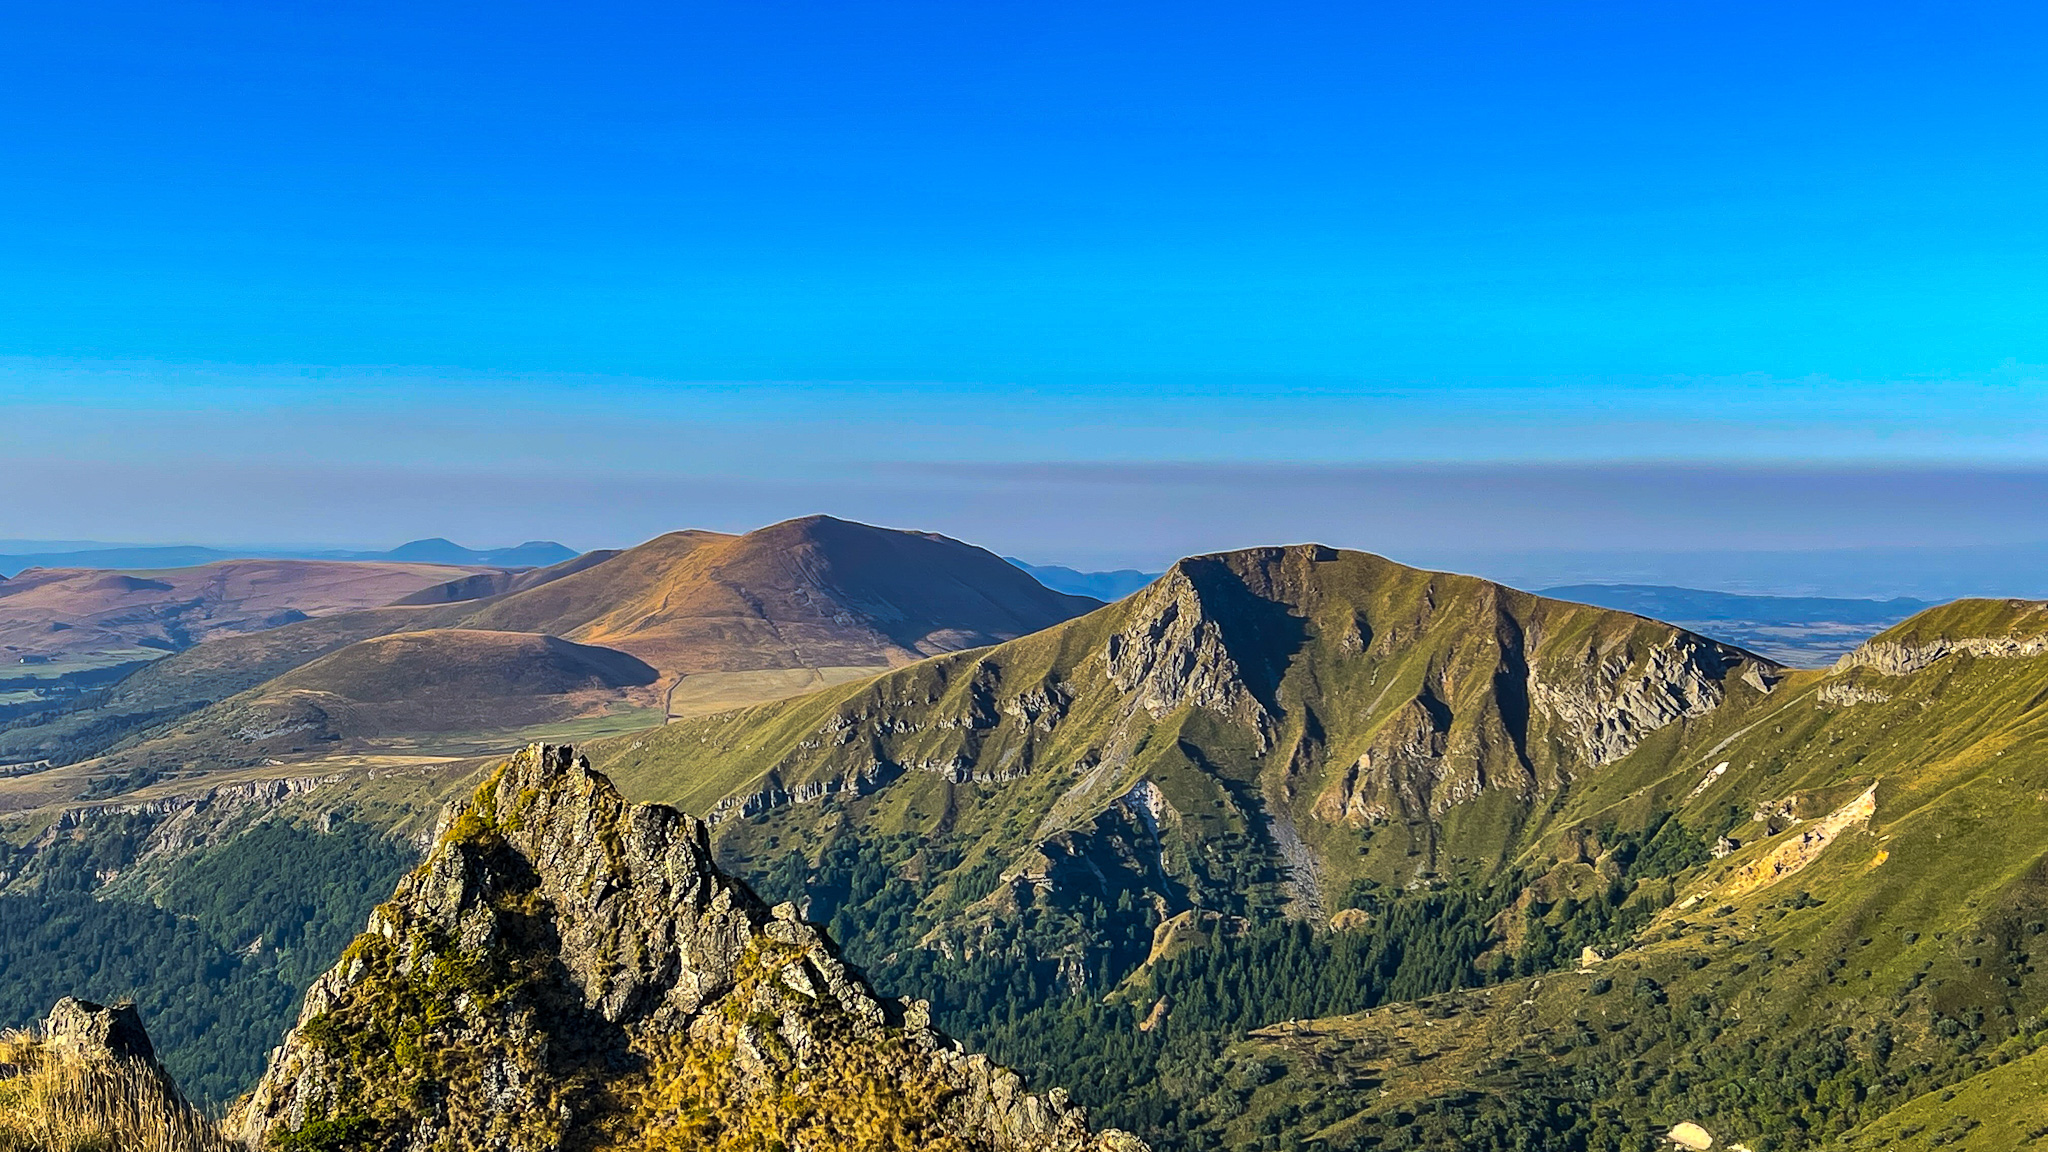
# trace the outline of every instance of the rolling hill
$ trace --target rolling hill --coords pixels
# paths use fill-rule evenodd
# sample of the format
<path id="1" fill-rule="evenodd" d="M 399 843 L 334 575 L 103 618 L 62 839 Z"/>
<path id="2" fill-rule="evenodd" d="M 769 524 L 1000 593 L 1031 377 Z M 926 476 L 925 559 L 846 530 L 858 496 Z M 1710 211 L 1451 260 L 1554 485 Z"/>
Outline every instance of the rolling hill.
<path id="1" fill-rule="evenodd" d="M 1094 608 L 1099 601 L 1052 592 L 991 553 L 936 534 L 889 530 L 818 516 L 785 522 L 736 537 L 698 532 L 670 534 L 531 592 L 483 605 L 470 619 L 473 626 L 547 631 L 632 652 L 667 672 L 684 675 L 779 669 L 881 667 L 1020 636 Z"/>
<path id="2" fill-rule="evenodd" d="M 11 659 L 106 654 L 149 657 L 186 649 L 212 638 L 269 629 L 302 620 L 381 605 L 468 574 L 461 569 L 430 563 L 269 560 L 232 560 L 185 568 L 132 571 L 35 568 L 0 583 L 0 647 Z"/>
<path id="3" fill-rule="evenodd" d="M 616 554 L 598 553 L 529 572 L 468 576 L 414 591 L 403 603 L 314 619 L 201 644 L 150 667 L 107 691 L 99 706 L 27 728 L 0 731 L 0 762 L 74 762 L 112 751 L 115 759 L 96 770 L 104 780 L 122 781 L 209 767 L 215 754 L 232 766 L 281 754 L 223 743 L 211 726 L 198 745 L 156 730 L 181 717 L 260 687 L 273 678 L 376 637 L 433 630 L 533 634 L 616 650 L 646 661 L 661 677 L 656 699 L 639 689 L 612 702 L 623 707 L 655 706 L 640 723 L 786 696 L 865 675 L 933 653 L 990 643 L 1028 633 L 1097 606 L 1098 602 L 1052 592 L 992 554 L 951 539 L 812 516 L 737 536 L 705 532 L 676 532 Z M 467 704 L 445 703 L 449 719 L 429 731 L 510 732 L 515 743 L 526 739 L 525 722 L 506 730 L 497 721 L 509 714 L 479 696 Z M 281 755 L 313 755 L 320 745 L 287 741 Z M 402 735 L 379 725 L 378 738 Z"/>
<path id="4" fill-rule="evenodd" d="M 628 713 L 641 725 L 657 722 L 655 686 L 659 673 L 628 654 L 537 634 L 455 629 L 432 629 L 381 636 L 352 644 L 180 720 L 175 729 L 152 740 L 142 755 L 184 763 L 226 763 L 288 756 L 313 750 L 343 754 L 373 747 L 447 747 L 451 737 L 476 736 Z"/>

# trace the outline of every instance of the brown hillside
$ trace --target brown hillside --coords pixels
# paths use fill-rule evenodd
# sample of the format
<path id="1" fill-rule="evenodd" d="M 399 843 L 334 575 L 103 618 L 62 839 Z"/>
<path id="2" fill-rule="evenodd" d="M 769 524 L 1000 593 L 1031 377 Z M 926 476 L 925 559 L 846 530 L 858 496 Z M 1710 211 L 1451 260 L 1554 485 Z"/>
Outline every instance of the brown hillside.
<path id="1" fill-rule="evenodd" d="M 81 569 L 31 569 L 0 585 L 0 643 L 11 656 L 52 656 L 137 649 L 181 650 L 213 638 L 273 628 L 297 621 L 377 606 L 477 570 L 432 564 L 301 560 L 234 560 L 188 568 L 125 572 Z"/>
<path id="2" fill-rule="evenodd" d="M 688 673 L 902 664 L 938 653 L 994 643 L 1036 631 L 1098 607 L 1099 601 L 1053 592 L 990 552 L 935 534 L 897 531 L 816 516 L 779 523 L 736 538 L 688 532 L 659 538 L 593 568 L 483 609 L 471 621 L 476 626 L 535 629 L 534 609 L 545 603 L 597 607 L 548 620 L 559 634 L 632 652 L 667 672 Z"/>
<path id="3" fill-rule="evenodd" d="M 179 767 L 199 765 L 166 726 L 206 705 L 223 706 L 240 693 L 268 693 L 267 682 L 374 637 L 448 629 L 550 636 L 629 653 L 661 674 L 643 723 L 787 697 L 941 652 L 990 644 L 1033 632 L 1099 607 L 1098 601 L 1053 592 L 990 552 L 944 537 L 813 517 L 774 525 L 742 536 L 696 531 L 669 534 L 609 557 L 587 557 L 518 577 L 542 582 L 485 599 L 445 602 L 464 590 L 442 587 L 422 598 L 444 602 L 374 608 L 216 640 L 154 664 L 113 689 L 103 705 L 18 734 L 0 732 L 0 760 L 77 762 L 103 751 L 127 750 L 118 759 Z M 422 731 L 498 731 L 503 711 L 486 702 L 504 696 L 501 688 L 478 684 L 477 707 L 451 697 Z M 254 751 L 224 745 L 204 751 L 213 767 L 249 761 Z M 299 741 L 267 755 L 308 752 L 314 747 Z M 358 670 L 364 676 L 387 674 L 373 663 Z M 588 730 L 548 736 L 586 738 L 600 733 Z"/>
<path id="4" fill-rule="evenodd" d="M 654 669 L 628 654 L 546 635 L 457 629 L 437 629 L 379 637 L 353 644 L 272 681 L 264 691 L 317 691 L 364 703 L 420 702 L 425 704 L 458 703 L 487 697 L 552 695 L 592 689 L 621 689 L 651 685 L 658 677 Z"/>
<path id="5" fill-rule="evenodd" d="M 313 751 L 346 751 L 457 734 L 479 735 L 634 712 L 655 702 L 656 670 L 628 654 L 545 635 L 456 629 L 435 629 L 376 637 L 351 644 L 266 683 L 181 719 L 172 731 L 112 760 L 113 764 L 217 761 Z"/>

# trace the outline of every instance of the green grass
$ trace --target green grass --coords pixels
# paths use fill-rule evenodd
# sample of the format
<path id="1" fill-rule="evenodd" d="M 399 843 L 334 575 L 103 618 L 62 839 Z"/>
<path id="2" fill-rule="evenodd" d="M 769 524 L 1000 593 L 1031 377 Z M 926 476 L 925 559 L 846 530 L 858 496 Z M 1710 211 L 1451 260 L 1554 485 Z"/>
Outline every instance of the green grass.
<path id="1" fill-rule="evenodd" d="M 1949 1087 L 1925 1093 L 1844 1138 L 1839 1145 L 1842 1150 L 1891 1149 L 1901 1152 L 1929 1152 L 1940 1147 L 1963 1152 L 1996 1152 L 2041 1147 L 2048 1142 L 2048 1050 L 2038 1050 Z"/>

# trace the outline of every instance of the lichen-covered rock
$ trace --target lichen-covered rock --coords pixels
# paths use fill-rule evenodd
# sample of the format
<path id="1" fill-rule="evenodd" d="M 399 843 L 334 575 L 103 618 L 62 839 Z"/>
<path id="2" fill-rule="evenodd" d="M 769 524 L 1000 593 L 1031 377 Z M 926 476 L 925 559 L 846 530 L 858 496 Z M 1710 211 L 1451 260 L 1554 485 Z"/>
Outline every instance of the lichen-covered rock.
<path id="1" fill-rule="evenodd" d="M 303 1014 L 235 1122 L 254 1147 L 286 1137 L 392 1152 L 633 1148 L 943 1149 L 1048 1152 L 1142 1148 L 1124 1133 L 1093 1134 L 1061 1093 L 1031 1096 L 1014 1074 L 967 1054 L 932 1030 L 924 1008 L 881 1001 L 838 957 L 831 943 L 787 905 L 771 910 L 712 863 L 705 824 L 662 806 L 630 804 L 568 749 L 536 746 L 508 760 L 468 804 L 450 811 L 433 850 L 335 967 L 309 990 Z"/>
<path id="2" fill-rule="evenodd" d="M 67 996 L 58 1001 L 44 1022 L 42 1033 L 46 1043 L 86 1059 L 110 1059 L 143 1061 L 155 1066 L 155 1052 L 135 1007 L 131 1002 L 105 1006 Z"/>

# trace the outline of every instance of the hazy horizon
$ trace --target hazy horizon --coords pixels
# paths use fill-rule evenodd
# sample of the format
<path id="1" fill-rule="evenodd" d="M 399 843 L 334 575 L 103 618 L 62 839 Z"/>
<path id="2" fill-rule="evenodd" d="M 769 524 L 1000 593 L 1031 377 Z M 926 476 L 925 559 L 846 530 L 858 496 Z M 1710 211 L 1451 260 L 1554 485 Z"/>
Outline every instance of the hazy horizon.
<path id="1" fill-rule="evenodd" d="M 1196 7 L 993 5 L 611 7 L 374 5 L 314 14 L 240 3 L 178 10 L 125 2 L 24 14 L 0 91 L 18 113 L 0 144 L 0 453 L 9 461 L 0 537 L 376 545 L 422 537 L 620 547 L 681 526 L 739 530 L 810 512 L 946 533 L 1040 563 L 1154 569 L 1181 554 L 1297 539 L 1524 573 L 1578 568 L 1529 553 L 1607 555 L 1592 567 L 1687 570 L 1683 557 L 1879 548 L 1983 549 L 2048 542 L 2048 193 L 2039 141 L 2048 79 L 2028 55 L 2048 23 L 2038 7 L 1808 4 L 1649 11 L 1598 5 Z"/>

